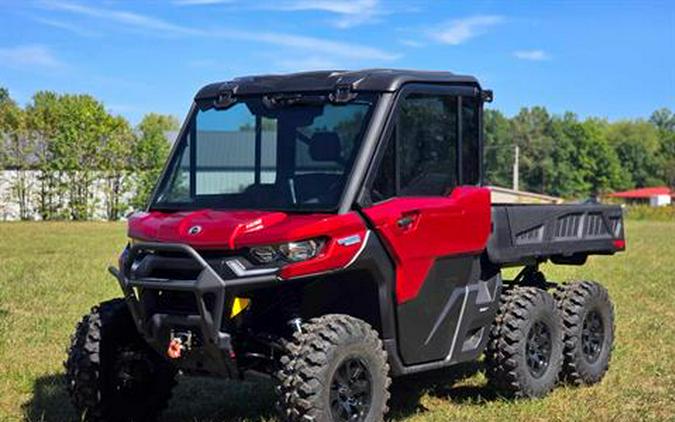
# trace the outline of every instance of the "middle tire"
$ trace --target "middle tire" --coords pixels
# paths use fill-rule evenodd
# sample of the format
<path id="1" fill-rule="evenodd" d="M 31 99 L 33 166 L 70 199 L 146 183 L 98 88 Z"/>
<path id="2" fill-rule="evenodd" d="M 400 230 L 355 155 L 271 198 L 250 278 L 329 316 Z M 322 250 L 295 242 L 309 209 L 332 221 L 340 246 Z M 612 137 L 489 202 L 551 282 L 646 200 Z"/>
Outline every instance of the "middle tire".
<path id="1" fill-rule="evenodd" d="M 303 324 L 301 332 L 296 333 L 287 346 L 288 353 L 281 358 L 281 367 L 277 374 L 278 407 L 283 420 L 328 422 L 333 421 L 381 421 L 388 409 L 390 379 L 386 353 L 376 331 L 363 321 L 346 315 L 332 314 L 313 319 Z"/>
<path id="2" fill-rule="evenodd" d="M 555 387 L 563 360 L 563 345 L 561 333 L 561 320 L 553 297 L 545 291 L 537 288 L 517 286 L 503 291 L 500 308 L 493 324 L 486 352 L 486 375 L 491 385 L 507 396 L 516 397 L 540 397 L 545 395 Z"/>

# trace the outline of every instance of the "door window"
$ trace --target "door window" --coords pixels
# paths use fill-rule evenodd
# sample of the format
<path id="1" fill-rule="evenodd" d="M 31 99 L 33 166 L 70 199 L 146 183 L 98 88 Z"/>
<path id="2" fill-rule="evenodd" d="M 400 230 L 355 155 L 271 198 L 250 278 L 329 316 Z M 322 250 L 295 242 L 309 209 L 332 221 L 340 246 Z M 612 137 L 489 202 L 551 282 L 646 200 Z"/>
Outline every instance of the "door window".
<path id="1" fill-rule="evenodd" d="M 412 94 L 405 98 L 400 105 L 396 133 L 398 134 L 397 153 L 399 160 L 399 196 L 430 196 L 447 194 L 457 183 L 457 162 L 456 155 L 458 142 L 457 137 L 457 97 L 425 94 Z"/>
<path id="2" fill-rule="evenodd" d="M 441 196 L 449 194 L 458 184 L 475 185 L 480 182 L 479 123 L 479 109 L 480 103 L 476 97 L 436 94 L 410 94 L 399 103 L 396 123 L 388 139 L 370 192 L 372 201 L 376 203 L 395 196 Z M 459 167 L 461 162 L 461 183 Z"/>
<path id="3" fill-rule="evenodd" d="M 480 161 L 479 142 L 479 104 L 476 97 L 461 97 L 462 143 L 462 185 L 477 185 L 480 179 L 479 172 Z"/>
<path id="4" fill-rule="evenodd" d="M 386 146 L 371 189 L 371 198 L 373 202 L 379 202 L 390 198 L 396 196 L 396 184 L 395 139 L 395 135 L 386 141 Z"/>

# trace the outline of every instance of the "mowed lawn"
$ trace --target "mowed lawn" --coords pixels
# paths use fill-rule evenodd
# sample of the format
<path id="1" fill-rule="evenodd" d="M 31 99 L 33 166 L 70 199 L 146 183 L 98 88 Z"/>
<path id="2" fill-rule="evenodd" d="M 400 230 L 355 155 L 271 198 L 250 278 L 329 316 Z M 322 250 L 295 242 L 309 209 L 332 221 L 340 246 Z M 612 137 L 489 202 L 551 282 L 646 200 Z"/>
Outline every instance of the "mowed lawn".
<path id="1" fill-rule="evenodd" d="M 581 388 L 559 388 L 542 400 L 505 401 L 487 389 L 479 365 L 470 366 L 461 374 L 448 372 L 398 381 L 392 403 L 394 420 L 419 421 L 478 420 L 576 420 L 580 421 L 675 420 L 675 222 L 627 222 L 628 252 L 612 257 L 594 257 L 583 267 L 544 267 L 548 276 L 555 280 L 582 278 L 598 280 L 606 285 L 616 304 L 617 340 L 609 373 L 600 385 Z M 116 284 L 106 270 L 126 242 L 124 225 L 112 223 L 0 223 L 0 420 L 62 421 L 79 420 L 65 394 L 62 362 L 70 334 L 75 324 L 93 304 L 119 295 Z M 262 381 L 241 383 L 199 379 L 181 379 L 164 421 L 185 421 L 274 420 L 272 386 Z"/>

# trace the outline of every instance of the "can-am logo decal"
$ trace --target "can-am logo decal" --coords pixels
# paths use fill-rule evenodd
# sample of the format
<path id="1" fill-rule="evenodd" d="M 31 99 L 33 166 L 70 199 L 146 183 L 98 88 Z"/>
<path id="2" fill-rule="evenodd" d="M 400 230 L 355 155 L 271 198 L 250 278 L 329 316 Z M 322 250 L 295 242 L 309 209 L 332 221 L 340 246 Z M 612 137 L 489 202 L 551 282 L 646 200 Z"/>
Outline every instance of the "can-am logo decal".
<path id="1" fill-rule="evenodd" d="M 194 225 L 196 226 L 193 226 L 188 229 L 188 233 L 191 235 L 195 235 L 199 234 L 202 230 L 202 227 L 198 225 Z"/>

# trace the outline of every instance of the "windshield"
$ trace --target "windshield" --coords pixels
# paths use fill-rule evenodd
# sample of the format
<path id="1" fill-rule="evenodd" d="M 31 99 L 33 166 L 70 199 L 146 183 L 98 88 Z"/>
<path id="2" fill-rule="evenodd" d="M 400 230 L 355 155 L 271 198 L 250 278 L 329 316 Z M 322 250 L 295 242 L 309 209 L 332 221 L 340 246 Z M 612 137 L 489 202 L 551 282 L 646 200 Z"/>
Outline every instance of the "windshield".
<path id="1" fill-rule="evenodd" d="M 261 96 L 241 98 L 228 108 L 214 108 L 213 101 L 198 103 L 187 127 L 175 150 L 152 204 L 152 209 L 195 209 L 200 208 L 328 211 L 336 209 L 359 148 L 373 106 L 374 96 L 360 93 L 357 98 L 345 104 L 330 103 L 325 96 L 274 98 Z"/>

